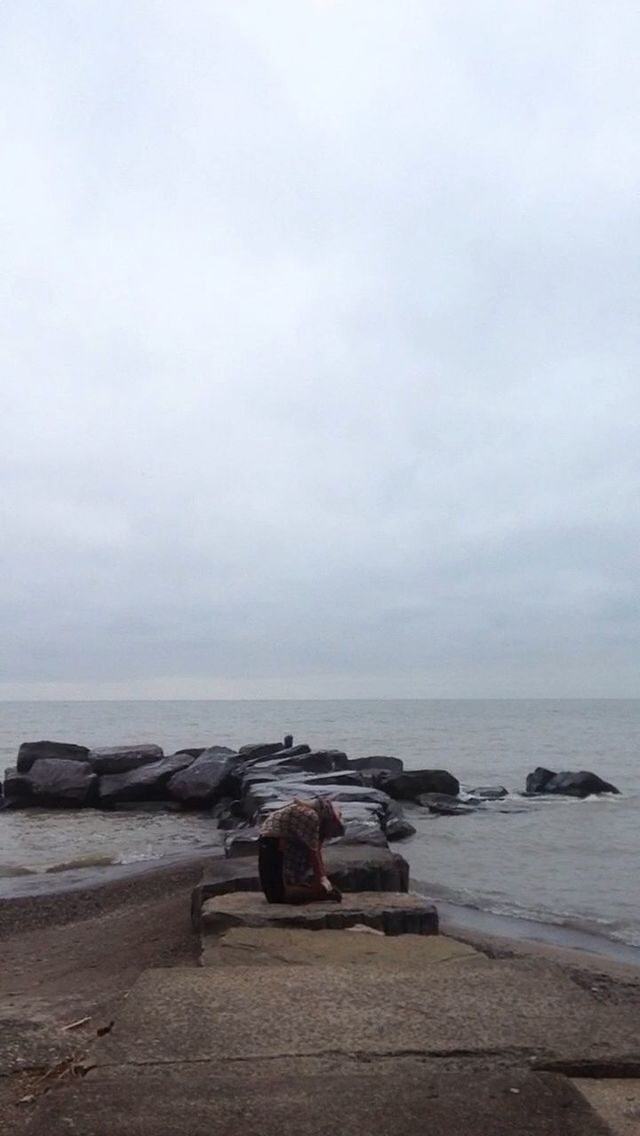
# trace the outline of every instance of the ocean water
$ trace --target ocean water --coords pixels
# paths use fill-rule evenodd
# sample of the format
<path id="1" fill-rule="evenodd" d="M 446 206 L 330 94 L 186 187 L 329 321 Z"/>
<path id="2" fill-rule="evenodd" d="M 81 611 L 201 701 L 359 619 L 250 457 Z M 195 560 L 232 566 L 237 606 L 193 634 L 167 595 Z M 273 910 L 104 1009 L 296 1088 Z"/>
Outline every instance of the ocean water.
<path id="1" fill-rule="evenodd" d="M 237 744 L 282 738 L 287 732 L 315 747 L 340 747 L 353 757 L 384 753 L 402 757 L 407 768 L 448 768 L 467 787 L 503 784 L 510 796 L 468 817 L 435 817 L 408 805 L 406 811 L 418 831 L 415 837 L 396 846 L 409 860 L 413 875 L 433 896 L 490 911 L 589 930 L 640 947 L 640 879 L 639 776 L 640 700 L 445 700 L 346 701 L 76 702 L 0 703 L 0 768 L 13 764 L 21 741 L 48 738 L 98 746 L 128 742 L 158 742 L 168 753 L 188 745 Z M 0 813 L 0 877 L 24 869 L 42 871 L 65 862 L 97 857 L 125 863 L 211 845 L 218 839 L 209 819 L 199 815 L 32 811 Z M 554 769 L 591 769 L 619 787 L 621 796 L 585 799 L 520 797 L 527 773 L 538 764 Z"/>

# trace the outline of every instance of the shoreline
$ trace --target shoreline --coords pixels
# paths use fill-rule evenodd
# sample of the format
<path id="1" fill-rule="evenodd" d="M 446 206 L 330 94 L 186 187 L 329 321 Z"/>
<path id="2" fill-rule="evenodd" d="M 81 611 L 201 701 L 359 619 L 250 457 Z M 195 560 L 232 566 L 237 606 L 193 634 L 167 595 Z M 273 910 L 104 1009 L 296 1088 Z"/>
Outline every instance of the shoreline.
<path id="1" fill-rule="evenodd" d="M 213 860 L 225 858 L 219 845 L 207 849 L 181 853 L 155 860 L 73 869 L 60 873 L 39 873 L 27 876 L 6 877 L 0 880 L 0 940 L 36 930 L 81 921 L 110 912 L 130 903 L 143 903 L 184 885 L 186 909 L 190 887 L 197 883 L 203 868 Z M 438 909 L 442 933 L 486 948 L 493 952 L 514 951 L 569 956 L 585 964 L 611 964 L 640 971 L 640 948 L 577 928 L 496 913 L 473 906 L 460 905 L 435 897 L 427 882 L 411 879 L 410 888 L 433 901 Z"/>

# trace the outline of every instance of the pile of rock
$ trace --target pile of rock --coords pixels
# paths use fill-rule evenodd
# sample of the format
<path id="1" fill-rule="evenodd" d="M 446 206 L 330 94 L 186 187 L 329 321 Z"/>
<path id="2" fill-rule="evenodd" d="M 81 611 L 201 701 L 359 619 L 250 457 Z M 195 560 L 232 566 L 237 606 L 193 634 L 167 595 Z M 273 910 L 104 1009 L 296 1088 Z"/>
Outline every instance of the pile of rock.
<path id="1" fill-rule="evenodd" d="M 19 750 L 16 767 L 5 771 L 3 807 L 25 807 L 32 806 L 115 809 L 156 802 L 161 808 L 210 810 L 219 828 L 227 831 L 226 847 L 229 857 L 254 853 L 259 823 L 267 814 L 295 797 L 330 796 L 340 804 L 345 822 L 344 843 L 380 846 L 411 835 L 416 831 L 403 815 L 400 801 L 418 802 L 424 793 L 457 798 L 459 783 L 450 773 L 440 770 L 405 771 L 401 760 L 395 757 L 375 756 L 350 760 L 342 750 L 312 750 L 309 744 L 294 746 L 292 738 L 286 737 L 287 746 L 280 742 L 245 745 L 235 751 L 219 744 L 205 748 L 186 748 L 167 756 L 159 746 L 150 744 L 90 749 L 79 745 L 47 741 L 24 743 Z"/>

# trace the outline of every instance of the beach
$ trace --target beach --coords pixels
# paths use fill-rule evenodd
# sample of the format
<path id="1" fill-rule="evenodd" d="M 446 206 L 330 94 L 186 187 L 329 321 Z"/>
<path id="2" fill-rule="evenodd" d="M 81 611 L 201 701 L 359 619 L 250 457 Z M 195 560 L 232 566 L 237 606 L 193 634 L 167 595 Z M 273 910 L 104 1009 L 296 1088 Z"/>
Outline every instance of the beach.
<path id="1" fill-rule="evenodd" d="M 640 1053 L 631 1041 L 640 1019 L 640 967 L 568 946 L 500 936 L 463 924 L 461 914 L 449 911 L 441 915 L 440 935 L 424 939 L 411 934 L 394 938 L 334 932 L 289 932 L 274 951 L 267 931 L 233 931 L 222 966 L 245 972 L 248 955 L 261 974 L 254 1013 L 268 996 L 273 968 L 290 967 L 290 993 L 309 984 L 309 961 L 325 968 L 329 1003 L 332 985 L 349 968 L 355 976 L 370 973 L 375 983 L 389 983 L 384 974 L 405 975 L 412 1005 L 421 1005 L 420 985 L 435 973 L 460 973 L 450 992 L 439 1009 L 430 998 L 423 1003 L 425 1015 L 457 1022 L 457 1030 L 468 1034 L 465 1046 L 446 1044 L 441 1055 L 433 1056 L 433 1042 L 426 1043 L 423 1060 L 451 1074 L 453 1057 L 475 1077 L 511 1076 L 516 1087 L 543 1051 L 558 1077 L 583 1080 L 589 1092 L 603 1095 L 624 1079 L 624 1107 L 629 1111 L 640 1070 Z M 57 1133 L 56 1092 L 68 1090 L 73 1065 L 92 1067 L 102 1040 L 125 1010 L 129 996 L 147 976 L 175 974 L 180 983 L 200 982 L 198 975 L 220 973 L 220 969 L 201 970 L 197 937 L 190 921 L 190 892 L 206 867 L 215 869 L 216 859 L 198 857 L 191 860 L 138 868 L 101 884 L 57 888 L 55 899 L 43 905 L 40 895 L 15 897 L 1 931 L 2 966 L 0 982 L 4 1021 L 4 1066 L 0 1079 L 3 1107 L 16 1120 L 15 1132 L 32 1132 L 31 1117 L 52 1114 L 50 1132 Z M 352 1040 L 336 1039 L 339 1049 L 356 1045 L 359 1015 L 351 1019 L 347 1006 L 340 1021 Z M 418 1057 L 396 1054 L 395 1027 L 381 1042 L 406 1073 Z M 542 988 L 552 982 L 557 985 L 558 1011 L 547 1007 Z M 498 1046 L 491 1039 L 492 1027 L 504 1014 L 506 1034 Z M 481 976 L 471 995 L 464 997 L 469 968 Z M 634 1128 L 590 1128 L 582 1117 L 583 1132 L 634 1132 Z M 170 1038 L 172 1015 L 179 1014 L 180 997 L 167 1009 L 166 1030 Z M 543 1046 L 535 1022 L 548 1013 Z M 582 1035 L 596 1039 L 595 1050 L 574 1040 Z M 495 990 L 504 990 L 511 1001 L 502 1009 Z M 397 1015 L 405 1017 L 406 996 L 397 1000 Z M 570 1016 L 574 1024 L 565 1038 L 562 1017 Z M 491 966 L 506 968 L 493 982 Z M 103 1132 L 97 1117 L 89 1132 Z M 604 1013 L 599 1045 L 597 1021 Z M 460 1132 L 453 1122 L 442 1132 Z M 221 1086 L 225 1071 L 218 1065 Z"/>

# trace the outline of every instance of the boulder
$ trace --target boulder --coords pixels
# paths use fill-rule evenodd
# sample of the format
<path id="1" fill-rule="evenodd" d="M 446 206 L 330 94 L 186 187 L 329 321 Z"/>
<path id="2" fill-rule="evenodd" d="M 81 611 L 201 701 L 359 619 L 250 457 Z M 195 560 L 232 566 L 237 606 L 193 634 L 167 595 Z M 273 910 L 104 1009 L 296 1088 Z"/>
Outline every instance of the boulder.
<path id="1" fill-rule="evenodd" d="M 291 758 L 307 754 L 311 752 L 309 744 L 301 744 L 297 746 L 283 747 L 274 753 L 268 753 L 249 759 L 250 765 L 259 765 L 266 761 L 282 758 Z"/>
<path id="2" fill-rule="evenodd" d="M 619 794 L 619 790 L 613 785 L 605 781 L 593 772 L 587 771 L 570 771 L 556 774 L 546 787 L 545 792 L 560 795 L 574 796 L 579 798 L 606 793 Z"/>
<path id="3" fill-rule="evenodd" d="M 348 770 L 349 766 L 348 758 L 342 751 L 334 750 L 327 750 L 309 751 L 307 746 L 306 752 L 292 755 L 290 753 L 271 755 L 267 759 L 252 763 L 247 771 L 255 771 L 288 775 L 293 771 L 319 773 Z"/>
<path id="4" fill-rule="evenodd" d="M 224 840 L 225 858 L 231 858 L 256 857 L 258 852 L 259 828 L 248 826 L 228 833 Z"/>
<path id="5" fill-rule="evenodd" d="M 407 821 L 400 806 L 395 801 L 391 801 L 384 822 L 384 831 L 387 841 L 393 842 L 410 837 L 416 833 L 415 827 Z"/>
<path id="6" fill-rule="evenodd" d="M 593 772 L 587 771 L 568 771 L 557 773 L 539 767 L 533 773 L 528 775 L 526 782 L 526 791 L 529 795 L 536 794 L 542 794 L 567 795 L 582 798 L 592 795 L 607 793 L 619 794 L 619 790 L 613 785 L 605 781 Z"/>
<path id="7" fill-rule="evenodd" d="M 167 796 L 166 786 L 171 777 L 179 771 L 189 767 L 195 759 L 184 753 L 164 757 L 153 762 L 122 773 L 107 774 L 99 778 L 98 791 L 99 804 L 107 807 L 123 802 L 157 801 Z"/>
<path id="8" fill-rule="evenodd" d="M 402 760 L 396 757 L 390 756 L 371 756 L 362 758 L 352 759 L 349 762 L 349 768 L 357 770 L 373 770 L 386 771 L 394 774 L 398 774 L 402 773 L 404 768 Z"/>
<path id="9" fill-rule="evenodd" d="M 478 801 L 490 801 L 501 800 L 508 796 L 508 790 L 502 786 L 488 786 L 484 787 L 480 787 L 469 790 L 468 798 Z"/>
<path id="10" fill-rule="evenodd" d="M 470 805 L 466 804 L 448 794 L 438 793 L 419 794 L 418 803 L 429 810 L 432 814 L 451 816 L 467 815 L 477 811 Z"/>
<path id="11" fill-rule="evenodd" d="M 162 748 L 154 744 L 142 744 L 95 748 L 89 752 L 88 759 L 93 771 L 99 775 L 108 775 L 125 773 L 150 763 L 156 762 L 164 756 Z"/>
<path id="12" fill-rule="evenodd" d="M 209 807 L 225 796 L 234 795 L 229 790 L 230 777 L 238 763 L 238 755 L 229 754 L 225 748 L 213 747 L 206 750 L 187 767 L 174 774 L 168 782 L 168 792 L 172 798 L 181 802 L 188 807 Z"/>
<path id="13" fill-rule="evenodd" d="M 543 767 L 538 767 L 526 777 L 526 792 L 529 794 L 541 793 L 545 791 L 547 785 L 555 775 L 554 772 Z"/>
<path id="14" fill-rule="evenodd" d="M 20 746 L 17 759 L 17 771 L 22 774 L 29 771 L 36 760 L 41 759 L 58 759 L 78 761 L 87 761 L 90 750 L 86 747 L 69 743 L 64 743 L 52 741 L 25 742 Z"/>
<path id="15" fill-rule="evenodd" d="M 274 754 L 283 749 L 283 745 L 282 741 L 271 743 L 259 743 L 249 744 L 241 746 L 238 752 L 244 760 L 250 760 Z"/>
<path id="16" fill-rule="evenodd" d="M 430 793 L 444 794 L 453 797 L 457 797 L 459 793 L 459 782 L 452 774 L 443 770 L 410 770 L 397 775 L 392 774 L 376 783 L 390 796 L 397 800 L 417 800 L 421 794 Z"/>
<path id="17" fill-rule="evenodd" d="M 33 804 L 73 807 L 80 807 L 94 802 L 98 779 L 87 762 L 73 759 L 67 760 L 57 757 L 40 759 L 34 762 L 27 776 L 30 787 L 30 798 Z"/>
<path id="18" fill-rule="evenodd" d="M 28 774 L 21 774 L 14 767 L 6 769 L 4 774 L 3 795 L 3 808 L 18 807 L 22 807 L 31 803 L 32 789 Z"/>
<path id="19" fill-rule="evenodd" d="M 177 754 L 182 755 L 186 754 L 187 755 L 194 758 L 201 756 L 201 754 L 205 752 L 206 747 L 188 747 L 176 751 Z M 220 747 L 221 749 L 225 747 Z"/>

